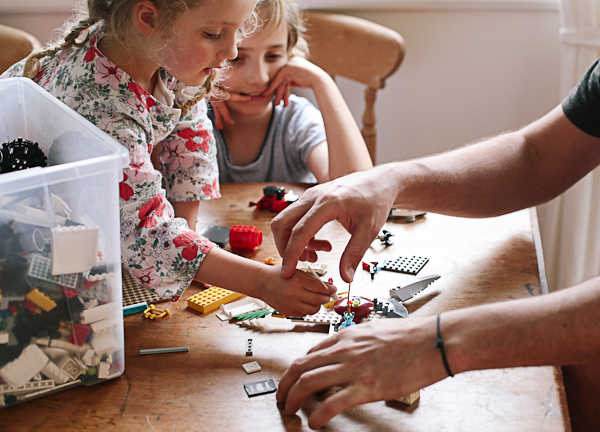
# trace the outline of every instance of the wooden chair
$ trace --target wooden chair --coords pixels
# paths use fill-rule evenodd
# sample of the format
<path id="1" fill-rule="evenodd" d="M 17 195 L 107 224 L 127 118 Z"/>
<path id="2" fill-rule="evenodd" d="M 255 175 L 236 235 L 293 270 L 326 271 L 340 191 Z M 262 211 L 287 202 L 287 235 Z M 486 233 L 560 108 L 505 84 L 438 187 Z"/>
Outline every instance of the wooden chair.
<path id="1" fill-rule="evenodd" d="M 41 43 L 33 36 L 27 32 L 3 25 L 0 25 L 0 74 L 10 67 L 10 66 L 26 57 L 33 49 L 41 48 Z"/>
<path id="2" fill-rule="evenodd" d="M 385 80 L 399 68 L 405 53 L 405 44 L 401 35 L 388 28 L 360 18 L 337 14 L 309 11 L 306 15 L 307 39 L 310 51 L 309 60 L 333 76 L 341 76 L 366 84 L 365 97 L 366 106 L 362 121 L 362 133 L 372 160 L 375 164 L 376 150 L 375 112 L 374 107 L 377 91 L 385 87 Z"/>

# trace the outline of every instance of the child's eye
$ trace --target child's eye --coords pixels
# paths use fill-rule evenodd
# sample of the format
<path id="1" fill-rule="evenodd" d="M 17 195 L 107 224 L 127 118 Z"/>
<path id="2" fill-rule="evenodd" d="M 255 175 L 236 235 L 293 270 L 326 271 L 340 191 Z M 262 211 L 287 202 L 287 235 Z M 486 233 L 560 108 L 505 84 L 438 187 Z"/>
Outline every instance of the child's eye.
<path id="1" fill-rule="evenodd" d="M 211 39 L 215 39 L 215 40 L 220 38 L 221 36 L 221 34 L 215 34 L 207 32 L 204 32 L 205 37 Z"/>
<path id="2" fill-rule="evenodd" d="M 281 54 L 271 54 L 266 56 L 267 61 L 273 62 L 278 60 L 283 57 Z"/>

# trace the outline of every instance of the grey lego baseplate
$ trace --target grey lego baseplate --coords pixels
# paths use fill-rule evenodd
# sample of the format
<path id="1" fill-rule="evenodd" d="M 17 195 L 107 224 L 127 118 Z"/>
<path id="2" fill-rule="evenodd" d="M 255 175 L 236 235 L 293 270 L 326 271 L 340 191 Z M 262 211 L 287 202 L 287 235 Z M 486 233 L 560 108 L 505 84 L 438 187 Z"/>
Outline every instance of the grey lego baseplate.
<path id="1" fill-rule="evenodd" d="M 149 303 L 147 304 L 162 302 L 167 300 L 160 297 L 139 284 L 129 273 L 125 268 L 122 268 L 123 306 L 128 306 L 144 302 Z"/>
<path id="2" fill-rule="evenodd" d="M 391 260 L 387 260 L 382 267 L 382 270 L 385 270 L 414 275 L 418 274 L 419 272 L 425 265 L 430 259 L 423 257 L 411 256 L 413 257 L 399 257 Z"/>
<path id="3" fill-rule="evenodd" d="M 52 275 L 51 270 L 51 259 L 34 253 L 31 260 L 28 275 L 34 278 L 39 279 L 69 288 L 76 288 L 78 285 L 79 273 L 70 274 Z"/>

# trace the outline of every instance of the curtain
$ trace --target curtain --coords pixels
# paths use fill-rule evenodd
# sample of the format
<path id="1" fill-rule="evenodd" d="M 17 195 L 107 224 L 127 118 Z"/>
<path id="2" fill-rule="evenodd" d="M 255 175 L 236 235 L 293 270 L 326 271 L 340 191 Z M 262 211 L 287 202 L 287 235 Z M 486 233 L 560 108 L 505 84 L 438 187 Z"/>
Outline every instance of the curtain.
<path id="1" fill-rule="evenodd" d="M 550 202 L 538 207 L 538 211 L 543 248 L 550 291 L 568 287 L 600 274 L 600 168 L 597 168 L 560 196 Z M 560 96 L 561 100 L 566 96 L 572 87 L 576 85 L 593 62 L 600 57 L 600 0 L 561 0 L 560 9 L 560 17 L 561 21 L 560 38 L 562 45 Z"/>

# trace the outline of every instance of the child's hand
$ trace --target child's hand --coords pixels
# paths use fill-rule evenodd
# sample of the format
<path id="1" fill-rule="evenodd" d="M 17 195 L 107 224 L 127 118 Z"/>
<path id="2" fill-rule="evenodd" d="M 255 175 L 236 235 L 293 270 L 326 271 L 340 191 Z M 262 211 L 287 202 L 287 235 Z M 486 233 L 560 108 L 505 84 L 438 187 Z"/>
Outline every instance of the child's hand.
<path id="1" fill-rule="evenodd" d="M 232 126 L 234 122 L 230 115 L 229 110 L 226 103 L 221 99 L 218 100 L 210 98 L 210 102 L 211 106 L 214 113 L 215 125 L 216 128 L 222 130 L 226 124 Z M 227 100 L 238 102 L 247 102 L 251 100 L 251 96 L 247 96 L 241 95 L 237 93 L 229 93 L 229 96 Z"/>
<path id="2" fill-rule="evenodd" d="M 316 83 L 325 79 L 331 79 L 327 73 L 317 66 L 302 57 L 291 57 L 286 65 L 281 68 L 271 82 L 269 86 L 262 94 L 266 94 L 275 93 L 275 103 L 276 107 L 283 99 L 286 108 L 289 104 L 290 85 L 303 88 L 313 88 Z"/>
<path id="3" fill-rule="evenodd" d="M 288 279 L 281 278 L 281 268 L 277 266 L 265 267 L 266 276 L 259 297 L 280 313 L 287 316 L 300 317 L 313 314 L 318 312 L 321 305 L 328 302 L 330 298 L 337 290 L 331 283 L 327 283 L 328 289 L 312 275 L 298 270 Z"/>

